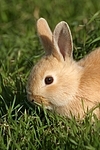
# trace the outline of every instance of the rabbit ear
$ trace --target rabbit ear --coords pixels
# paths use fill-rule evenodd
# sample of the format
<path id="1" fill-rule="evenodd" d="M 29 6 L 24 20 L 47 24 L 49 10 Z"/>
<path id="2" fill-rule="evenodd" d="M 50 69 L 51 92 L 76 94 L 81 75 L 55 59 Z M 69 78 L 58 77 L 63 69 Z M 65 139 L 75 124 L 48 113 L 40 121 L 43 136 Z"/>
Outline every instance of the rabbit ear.
<path id="1" fill-rule="evenodd" d="M 37 22 L 37 28 L 39 36 L 44 48 L 45 48 L 45 52 L 48 54 L 49 53 L 51 53 L 52 45 L 52 33 L 49 27 L 47 22 L 44 18 L 40 18 Z"/>
<path id="2" fill-rule="evenodd" d="M 53 42 L 55 47 L 54 51 L 56 51 L 53 53 L 57 53 L 62 55 L 64 60 L 67 58 L 65 57 L 69 57 L 67 56 L 71 57 L 73 48 L 73 44 L 72 39 L 71 32 L 67 23 L 63 21 L 59 23 L 58 23 L 56 27 L 55 28 L 54 32 L 53 33 Z"/>

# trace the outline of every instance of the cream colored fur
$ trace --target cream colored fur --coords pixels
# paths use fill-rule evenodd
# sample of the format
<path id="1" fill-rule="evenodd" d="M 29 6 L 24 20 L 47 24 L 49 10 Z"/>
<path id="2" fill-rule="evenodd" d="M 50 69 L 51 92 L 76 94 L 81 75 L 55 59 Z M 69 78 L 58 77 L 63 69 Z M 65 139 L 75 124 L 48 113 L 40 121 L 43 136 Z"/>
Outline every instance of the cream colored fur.
<path id="1" fill-rule="evenodd" d="M 80 119 L 84 117 L 87 112 L 99 105 L 100 101 L 100 50 L 99 48 L 92 52 L 84 58 L 81 60 L 77 62 L 73 60 L 72 54 L 73 46 L 71 33 L 69 28 L 66 22 L 63 21 L 58 24 L 55 28 L 54 32 L 52 33 L 45 19 L 41 18 L 37 21 L 37 27 L 38 33 L 45 50 L 46 54 L 33 68 L 30 74 L 29 79 L 27 85 L 27 91 L 28 99 L 32 102 L 37 103 L 41 105 L 43 104 L 47 109 L 51 109 L 62 115 L 70 117 L 72 115 L 73 115 L 77 118 L 79 117 Z M 46 85 L 44 81 L 47 76 L 52 76 L 54 80 L 52 84 Z M 100 118 L 100 108 L 98 107 L 93 112 L 98 116 L 96 117 Z"/>

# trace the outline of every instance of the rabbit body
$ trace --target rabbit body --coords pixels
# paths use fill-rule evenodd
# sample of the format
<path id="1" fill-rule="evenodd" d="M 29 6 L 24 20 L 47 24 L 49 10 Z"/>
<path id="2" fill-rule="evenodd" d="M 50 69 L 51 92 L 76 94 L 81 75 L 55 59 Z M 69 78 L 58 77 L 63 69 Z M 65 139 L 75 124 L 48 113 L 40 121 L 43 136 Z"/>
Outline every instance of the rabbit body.
<path id="1" fill-rule="evenodd" d="M 69 27 L 66 22 L 63 21 L 58 24 L 55 29 L 53 33 L 51 31 L 45 19 L 41 18 L 40 18 L 37 23 L 37 27 L 38 33 L 45 50 L 45 56 L 40 59 L 38 63 L 34 66 L 30 74 L 27 85 L 27 93 L 28 99 L 32 102 L 39 104 L 37 105 L 42 105 L 46 108 L 54 111 L 62 115 L 70 117 L 72 115 L 73 115 L 77 118 L 82 118 L 84 117 L 86 112 L 89 111 L 99 105 L 100 101 L 100 48 L 99 48 L 94 51 L 93 51 L 85 57 L 79 61 L 77 62 L 73 59 L 72 54 L 73 46 L 71 33 Z M 100 118 L 100 112 L 99 107 L 93 110 L 93 112 L 98 116 L 96 117 Z"/>

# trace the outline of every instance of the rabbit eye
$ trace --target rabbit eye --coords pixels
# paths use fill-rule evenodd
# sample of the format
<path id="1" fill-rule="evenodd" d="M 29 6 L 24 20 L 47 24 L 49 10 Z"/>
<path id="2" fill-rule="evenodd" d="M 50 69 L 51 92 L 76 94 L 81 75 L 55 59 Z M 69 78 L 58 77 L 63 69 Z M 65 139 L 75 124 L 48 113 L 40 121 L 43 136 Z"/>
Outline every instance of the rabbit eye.
<path id="1" fill-rule="evenodd" d="M 47 76 L 45 79 L 45 84 L 48 85 L 52 83 L 53 83 L 54 80 L 52 76 Z"/>

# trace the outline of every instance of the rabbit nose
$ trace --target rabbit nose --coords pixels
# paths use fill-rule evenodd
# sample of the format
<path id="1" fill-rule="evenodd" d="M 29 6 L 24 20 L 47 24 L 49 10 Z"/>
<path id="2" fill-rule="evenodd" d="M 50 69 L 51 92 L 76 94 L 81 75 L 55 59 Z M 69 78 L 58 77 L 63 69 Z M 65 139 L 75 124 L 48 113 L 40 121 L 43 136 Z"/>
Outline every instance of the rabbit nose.
<path id="1" fill-rule="evenodd" d="M 34 103 L 34 99 L 29 100 L 33 103 Z"/>
<path id="2" fill-rule="evenodd" d="M 29 95 L 27 95 L 27 99 L 31 102 L 34 103 L 35 99 L 34 101 L 34 98 Z"/>
<path id="3" fill-rule="evenodd" d="M 32 103 L 36 102 L 35 101 L 30 95 L 27 95 L 28 102 L 29 101 Z"/>

